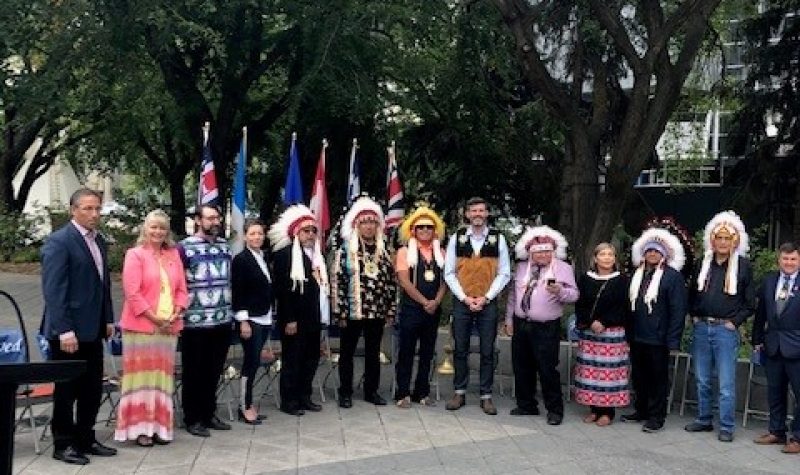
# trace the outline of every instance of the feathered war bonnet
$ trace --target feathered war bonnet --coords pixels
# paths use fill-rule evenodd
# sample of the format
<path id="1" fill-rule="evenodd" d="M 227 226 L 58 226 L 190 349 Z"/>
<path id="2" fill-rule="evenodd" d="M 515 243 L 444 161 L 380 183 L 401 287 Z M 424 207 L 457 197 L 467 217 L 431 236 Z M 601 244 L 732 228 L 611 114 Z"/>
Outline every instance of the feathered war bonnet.
<path id="1" fill-rule="evenodd" d="M 445 233 L 445 226 L 443 221 L 439 215 L 425 203 L 419 203 L 416 209 L 407 215 L 399 227 L 400 241 L 408 245 L 408 251 L 406 255 L 407 263 L 409 267 L 416 267 L 418 256 L 418 244 L 415 232 L 414 227 L 418 225 L 428 225 L 433 226 L 433 234 L 432 247 L 434 260 L 441 269 L 444 265 L 444 255 L 441 248 L 441 240 Z"/>
<path id="2" fill-rule="evenodd" d="M 553 251 L 557 259 L 565 260 L 567 256 L 568 243 L 565 237 L 559 232 L 548 226 L 537 226 L 535 227 L 528 227 L 515 246 L 515 255 L 518 260 L 527 260 L 531 252 L 546 251 Z"/>
<path id="3" fill-rule="evenodd" d="M 713 242 L 717 236 L 730 236 L 732 240 L 732 248 L 728 263 L 727 273 L 723 287 L 723 292 L 729 295 L 737 295 L 738 256 L 747 257 L 749 250 L 749 238 L 741 218 L 733 211 L 728 210 L 719 213 L 712 218 L 705 227 L 703 240 L 704 250 L 704 255 L 697 281 L 698 291 L 704 291 L 714 253 Z"/>
<path id="4" fill-rule="evenodd" d="M 631 280 L 629 291 L 629 298 L 631 302 L 631 309 L 635 311 L 635 305 L 643 279 L 645 267 L 644 256 L 647 251 L 655 250 L 661 254 L 662 258 L 651 278 L 643 299 L 648 308 L 648 313 L 652 313 L 652 305 L 657 301 L 659 284 L 664 272 L 664 265 L 668 266 L 680 272 L 686 261 L 686 254 L 683 246 L 679 238 L 666 229 L 658 228 L 649 228 L 633 243 L 631 254 L 632 264 L 637 267 Z"/>
<path id="5" fill-rule="evenodd" d="M 360 245 L 360 236 L 357 228 L 360 223 L 366 221 L 373 221 L 377 223 L 377 231 L 375 239 L 377 247 L 376 254 L 381 255 L 385 253 L 384 224 L 384 214 L 380 205 L 367 196 L 362 195 L 355 200 L 343 218 L 341 228 L 341 235 L 343 242 L 349 253 L 357 253 Z"/>
<path id="6" fill-rule="evenodd" d="M 296 204 L 289 207 L 281 214 L 276 222 L 269 229 L 268 235 L 273 251 L 278 251 L 290 245 L 292 246 L 291 253 L 290 276 L 292 282 L 292 291 L 299 287 L 302 294 L 306 277 L 302 258 L 303 252 L 297 235 L 300 229 L 310 226 L 317 226 L 317 222 L 313 213 L 306 205 Z M 318 236 L 314 244 L 314 253 L 311 266 L 319 271 L 319 277 L 324 283 L 327 278 L 327 271 Z"/>

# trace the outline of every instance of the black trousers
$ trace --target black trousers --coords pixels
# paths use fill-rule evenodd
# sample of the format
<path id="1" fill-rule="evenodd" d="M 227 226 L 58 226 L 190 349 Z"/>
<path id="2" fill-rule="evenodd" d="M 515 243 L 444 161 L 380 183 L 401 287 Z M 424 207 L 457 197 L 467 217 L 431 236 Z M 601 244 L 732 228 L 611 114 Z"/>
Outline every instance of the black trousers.
<path id="1" fill-rule="evenodd" d="M 55 384 L 53 398 L 53 416 L 51 421 L 55 450 L 61 450 L 71 445 L 80 450 L 86 449 L 95 441 L 94 428 L 102 396 L 103 360 L 103 341 L 99 339 L 92 342 L 79 342 L 77 353 L 65 353 L 60 348 L 60 342 L 57 338 L 49 341 L 51 352 L 50 360 L 80 360 L 86 362 L 86 371 L 75 379 Z"/>
<path id="2" fill-rule="evenodd" d="M 537 375 L 541 385 L 544 405 L 548 412 L 563 415 L 564 411 L 563 396 L 560 375 L 558 370 L 560 343 L 560 319 L 546 322 L 536 322 L 514 317 L 513 325 L 514 331 L 512 338 L 512 363 L 514 372 L 517 404 L 519 408 L 531 411 L 538 408 L 538 403 L 536 399 Z"/>
<path id="3" fill-rule="evenodd" d="M 770 409 L 769 424 L 769 432 L 780 437 L 786 437 L 787 433 L 786 421 L 788 389 L 790 385 L 795 395 L 800 395 L 800 359 L 787 359 L 780 355 L 766 357 L 766 372 L 768 384 L 768 400 Z M 800 404 L 795 404 L 794 420 L 791 425 L 790 438 L 800 441 Z"/>
<path id="4" fill-rule="evenodd" d="M 635 391 L 635 411 L 640 416 L 663 423 L 666 417 L 669 386 L 669 350 L 666 345 L 654 345 L 637 342 L 633 342 L 630 347 L 633 386 Z"/>
<path id="5" fill-rule="evenodd" d="M 348 320 L 346 327 L 341 329 L 341 338 L 339 366 L 339 373 L 340 383 L 339 394 L 343 397 L 352 397 L 353 389 L 353 360 L 358 341 L 362 333 L 364 334 L 365 354 L 364 395 L 368 396 L 377 392 L 380 380 L 380 364 L 379 355 L 382 336 L 385 323 L 385 319 L 365 319 L 361 320 Z"/>
<path id="6" fill-rule="evenodd" d="M 280 377 L 280 386 L 281 406 L 285 409 L 291 409 L 298 408 L 302 402 L 310 400 L 312 392 L 312 383 L 318 366 L 320 355 L 320 330 L 319 325 L 311 328 L 299 328 L 297 334 L 289 336 L 283 333 L 281 338 L 282 356 L 282 363 Z"/>
<path id="7" fill-rule="evenodd" d="M 249 324 L 251 328 L 251 337 L 247 339 L 239 338 L 243 351 L 243 359 L 241 373 L 242 393 L 241 410 L 249 409 L 252 405 L 253 397 L 253 386 L 255 377 L 261 362 L 261 351 L 269 335 L 270 330 L 269 326 L 250 321 Z M 237 334 L 240 334 L 240 324 L 238 321 L 236 327 Z"/>
<path id="8" fill-rule="evenodd" d="M 399 400 L 409 396 L 416 402 L 430 395 L 430 380 L 431 366 L 438 330 L 439 313 L 431 315 L 422 310 L 405 310 L 399 317 L 397 322 L 398 358 L 395 369 L 397 384 L 395 399 Z M 410 383 L 412 375 L 415 354 L 419 354 L 418 365 L 413 394 L 410 390 Z M 419 350 L 417 351 L 417 342 L 419 342 Z"/>
<path id="9" fill-rule="evenodd" d="M 223 370 L 231 340 L 232 327 L 230 323 L 208 328 L 192 328 L 184 329 L 181 336 L 182 386 L 182 403 L 184 414 L 184 421 L 187 427 L 196 423 L 209 424 L 215 415 L 217 406 L 216 397 L 216 392 L 220 377 Z"/>

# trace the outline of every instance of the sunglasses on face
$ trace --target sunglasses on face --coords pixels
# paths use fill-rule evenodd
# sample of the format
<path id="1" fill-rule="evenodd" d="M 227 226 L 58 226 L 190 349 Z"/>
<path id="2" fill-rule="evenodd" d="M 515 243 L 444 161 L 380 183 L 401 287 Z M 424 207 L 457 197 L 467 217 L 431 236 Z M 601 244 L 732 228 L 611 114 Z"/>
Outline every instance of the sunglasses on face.
<path id="1" fill-rule="evenodd" d="M 415 229 L 420 230 L 433 230 L 435 226 L 431 225 L 417 225 L 416 224 Z"/>

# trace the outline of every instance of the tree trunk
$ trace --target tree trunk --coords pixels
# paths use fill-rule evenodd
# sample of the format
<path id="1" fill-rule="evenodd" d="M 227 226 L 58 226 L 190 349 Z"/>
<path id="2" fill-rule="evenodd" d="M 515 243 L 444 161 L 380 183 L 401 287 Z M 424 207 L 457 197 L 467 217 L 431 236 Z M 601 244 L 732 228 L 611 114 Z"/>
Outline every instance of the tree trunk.
<path id="1" fill-rule="evenodd" d="M 184 183 L 187 175 L 176 170 L 167 177 L 169 185 L 169 190 L 171 203 L 170 212 L 170 226 L 172 230 L 178 237 L 182 237 L 186 235 L 186 199 L 184 191 Z"/>
<path id="2" fill-rule="evenodd" d="M 579 272 L 588 268 L 591 249 L 598 243 L 609 238 L 589 239 L 589 232 L 595 219 L 599 192 L 597 165 L 597 147 L 591 145 L 588 137 L 585 131 L 575 131 L 570 134 L 566 152 L 566 164 L 562 175 L 562 179 L 559 220 L 559 230 L 567 237 L 573 257 L 573 264 Z"/>

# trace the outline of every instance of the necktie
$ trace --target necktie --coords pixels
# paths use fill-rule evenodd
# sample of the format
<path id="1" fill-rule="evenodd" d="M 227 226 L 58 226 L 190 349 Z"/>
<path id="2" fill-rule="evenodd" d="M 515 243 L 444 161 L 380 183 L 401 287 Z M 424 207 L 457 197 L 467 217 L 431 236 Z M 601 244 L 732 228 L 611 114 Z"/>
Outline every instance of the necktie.
<path id="1" fill-rule="evenodd" d="M 533 291 L 535 288 L 539 279 L 541 272 L 541 267 L 537 266 L 533 266 L 531 270 L 531 274 L 529 277 L 528 283 L 524 292 L 522 298 L 520 306 L 524 313 L 527 314 L 530 308 L 530 302 Z"/>
<path id="2" fill-rule="evenodd" d="M 777 316 L 781 315 L 787 304 L 789 295 L 789 287 L 790 275 L 783 275 L 782 283 L 776 299 L 776 312 Z"/>
<path id="3" fill-rule="evenodd" d="M 85 236 L 85 240 L 88 247 L 92 256 L 98 271 L 101 281 L 103 278 L 103 267 L 102 256 L 98 245 L 95 239 L 96 239 L 97 233 L 94 231 L 89 231 Z"/>

